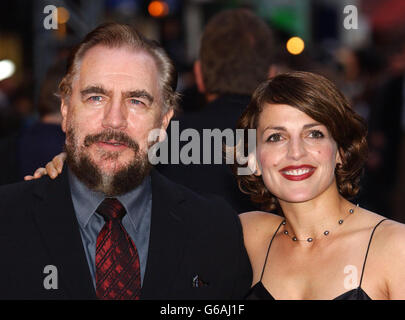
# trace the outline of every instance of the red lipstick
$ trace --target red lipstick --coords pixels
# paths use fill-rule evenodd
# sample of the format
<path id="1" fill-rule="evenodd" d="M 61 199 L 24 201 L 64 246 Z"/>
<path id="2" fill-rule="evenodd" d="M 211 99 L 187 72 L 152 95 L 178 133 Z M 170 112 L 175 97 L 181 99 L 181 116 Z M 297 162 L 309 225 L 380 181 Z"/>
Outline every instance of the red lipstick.
<path id="1" fill-rule="evenodd" d="M 294 181 L 299 181 L 304 180 L 310 177 L 315 172 L 316 168 L 310 165 L 300 165 L 298 166 L 288 166 L 279 170 L 279 171 L 283 177 L 289 180 Z"/>

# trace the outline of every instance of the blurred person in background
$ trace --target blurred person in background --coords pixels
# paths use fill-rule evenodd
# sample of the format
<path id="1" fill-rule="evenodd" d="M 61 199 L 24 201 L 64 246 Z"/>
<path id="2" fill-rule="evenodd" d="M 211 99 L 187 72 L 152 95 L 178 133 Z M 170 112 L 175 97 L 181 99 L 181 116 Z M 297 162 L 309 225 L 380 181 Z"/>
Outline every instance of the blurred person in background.
<path id="1" fill-rule="evenodd" d="M 199 92 L 204 95 L 207 103 L 204 108 L 194 112 L 186 112 L 175 119 L 179 122 L 179 133 L 188 128 L 196 129 L 202 138 L 203 129 L 234 129 L 238 118 L 249 102 L 251 94 L 260 82 L 275 74 L 274 58 L 276 49 L 274 45 L 272 32 L 266 23 L 248 9 L 231 9 L 219 13 L 210 19 L 204 30 L 202 37 L 199 58 L 194 65 L 194 74 Z M 230 169 L 223 159 L 223 164 L 214 164 L 213 158 L 214 150 L 211 151 L 211 164 L 202 164 L 203 152 L 202 148 L 203 144 L 200 140 L 200 164 L 178 164 L 158 165 L 158 170 L 171 179 L 196 191 L 204 193 L 213 193 L 224 197 L 238 213 L 255 208 L 247 196 L 239 191 Z M 180 142 L 180 151 L 183 146 L 188 142 Z M 168 132 L 170 138 L 171 127 Z"/>
<path id="2" fill-rule="evenodd" d="M 378 124 L 379 120 L 375 118 L 375 110 L 381 108 L 377 104 L 381 103 L 381 97 L 378 97 L 379 91 L 387 76 L 385 70 L 386 66 L 386 62 L 381 51 L 377 48 L 370 46 L 354 50 L 347 48 L 340 49 L 337 53 L 337 60 L 342 68 L 341 76 L 339 79 L 339 87 L 352 104 L 355 111 L 361 115 L 367 122 L 369 130 L 368 138 L 369 146 L 369 151 L 365 166 L 365 172 L 362 181 L 362 187 L 356 200 L 369 210 L 380 212 L 384 212 L 386 216 L 391 217 L 392 213 L 389 195 L 391 191 L 389 187 L 390 183 L 386 178 L 393 178 L 382 169 L 383 162 L 381 151 L 381 129 Z"/>
<path id="3" fill-rule="evenodd" d="M 374 104 L 371 110 L 370 117 L 370 133 L 369 137 L 372 160 L 375 169 L 381 178 L 378 188 L 380 193 L 385 196 L 390 204 L 386 209 L 390 211 L 389 216 L 401 222 L 405 222 L 405 214 L 404 210 L 405 206 L 405 170 L 403 166 L 405 162 L 405 38 L 403 35 L 400 42 L 395 44 L 395 50 L 388 59 L 389 63 L 389 77 L 379 89 L 374 100 Z"/>
<path id="4" fill-rule="evenodd" d="M 32 120 L 30 104 L 26 95 L 18 95 L 20 103 L 16 104 L 19 108 L 19 113 L 23 120 L 22 114 L 26 116 L 20 130 L 6 138 L 0 139 L 0 151 L 2 155 L 0 161 L 0 165 L 8 170 L 3 170 L 0 176 L 0 184 L 7 184 L 22 181 L 24 176 L 33 172 L 38 166 L 42 166 L 52 157 L 63 150 L 65 136 L 61 128 L 60 100 L 56 95 L 58 84 L 62 78 L 64 73 L 64 65 L 59 63 L 51 67 L 47 73 L 42 85 L 38 102 L 38 108 L 39 120 L 30 124 Z"/>
<path id="5" fill-rule="evenodd" d="M 17 84 L 14 78 L 9 78 L 4 80 L 0 81 L 0 138 L 3 138 L 9 135 L 15 133 L 19 129 L 20 125 L 20 118 L 18 113 L 16 109 L 12 107 L 12 103 L 11 98 L 16 90 Z"/>
<path id="6" fill-rule="evenodd" d="M 12 108 L 17 115 L 19 122 L 18 130 L 23 130 L 30 127 L 38 120 L 37 115 L 35 112 L 34 100 L 33 91 L 33 86 L 31 80 L 27 79 L 26 78 L 26 82 L 19 86 L 13 94 L 10 99 Z"/>

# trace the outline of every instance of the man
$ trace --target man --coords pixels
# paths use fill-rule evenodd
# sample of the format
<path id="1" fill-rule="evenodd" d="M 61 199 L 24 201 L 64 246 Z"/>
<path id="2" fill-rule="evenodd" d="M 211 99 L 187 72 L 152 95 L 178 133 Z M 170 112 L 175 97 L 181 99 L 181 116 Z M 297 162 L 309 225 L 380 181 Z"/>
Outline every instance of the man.
<path id="1" fill-rule="evenodd" d="M 2 255 L 0 267 L 1 298 L 60 299 L 228 299 L 242 298 L 251 285 L 251 269 L 243 243 L 240 222 L 232 210 L 220 199 L 206 199 L 168 180 L 151 168 L 147 153 L 150 146 L 148 135 L 152 129 L 166 129 L 177 105 L 175 70 L 164 51 L 152 41 L 146 39 L 130 26 L 117 24 L 105 24 L 90 32 L 71 55 L 67 73 L 59 86 L 61 98 L 62 128 L 66 135 L 67 166 L 56 180 L 46 178 L 0 187 L 1 249 Z"/>
<path id="2" fill-rule="evenodd" d="M 188 163 L 179 162 L 174 164 L 170 153 L 167 157 L 170 163 L 156 165 L 159 172 L 174 181 L 202 194 L 215 194 L 225 199 L 237 213 L 256 210 L 249 197 L 238 189 L 237 183 L 222 153 L 222 142 L 227 143 L 221 136 L 219 145 L 221 150 L 214 150 L 215 143 L 211 137 L 211 149 L 207 150 L 203 147 L 208 145 L 207 141 L 202 141 L 204 130 L 225 132 L 235 128 L 238 119 L 246 107 L 255 88 L 263 81 L 276 74 L 276 67 L 274 63 L 275 49 L 272 33 L 264 21 L 248 9 L 233 9 L 223 11 L 215 15 L 205 27 L 201 42 L 200 55 L 194 66 L 194 72 L 199 91 L 205 95 L 207 104 L 201 111 L 185 113 L 173 121 L 168 129 L 169 143 L 178 143 L 178 139 L 170 134 L 173 130 L 181 133 L 191 129 L 196 131 L 200 140 L 198 162 Z M 63 153 L 57 156 L 45 168 L 38 169 L 33 175 L 26 178 L 37 178 L 47 173 L 54 179 L 65 157 Z M 185 150 L 184 146 L 191 141 L 179 141 L 179 150 Z M 214 160 L 217 152 L 223 156 L 219 164 Z M 203 161 L 208 152 L 212 152 L 208 163 Z M 237 136 L 233 130 L 234 139 Z M 192 152 L 197 152 L 193 147 Z"/>
<path id="3" fill-rule="evenodd" d="M 222 11 L 215 15 L 206 26 L 202 37 L 199 58 L 194 65 L 194 72 L 198 89 L 204 95 L 208 104 L 202 109 L 195 112 L 184 113 L 177 119 L 180 132 L 188 128 L 195 129 L 202 138 L 204 129 L 215 130 L 234 129 L 238 119 L 250 101 L 250 96 L 258 85 L 269 77 L 276 75 L 276 68 L 274 64 L 275 48 L 271 31 L 265 22 L 248 9 L 233 9 Z M 158 170 L 171 179 L 201 193 L 214 193 L 226 199 L 238 213 L 256 209 L 247 196 L 240 191 L 228 165 L 223 160 L 221 164 L 214 163 L 214 152 L 219 150 L 211 152 L 211 163 L 203 165 L 204 150 L 200 149 L 200 162 L 186 165 L 178 164 L 158 165 Z M 179 145 L 181 149 L 187 142 Z M 169 127 L 168 134 L 172 131 Z M 171 126 L 175 126 L 173 120 Z"/>

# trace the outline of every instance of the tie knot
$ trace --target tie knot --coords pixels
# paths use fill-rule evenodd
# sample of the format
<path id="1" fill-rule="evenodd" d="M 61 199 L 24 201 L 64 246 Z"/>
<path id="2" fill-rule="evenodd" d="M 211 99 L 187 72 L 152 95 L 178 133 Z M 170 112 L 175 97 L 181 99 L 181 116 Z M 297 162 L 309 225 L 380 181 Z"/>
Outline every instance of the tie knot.
<path id="1" fill-rule="evenodd" d="M 124 216 L 126 213 L 126 211 L 124 207 L 121 203 L 120 201 L 115 198 L 107 198 L 103 200 L 103 201 L 96 210 L 96 212 L 100 214 L 104 219 L 106 221 L 113 220 L 117 220 L 115 219 L 121 220 Z"/>

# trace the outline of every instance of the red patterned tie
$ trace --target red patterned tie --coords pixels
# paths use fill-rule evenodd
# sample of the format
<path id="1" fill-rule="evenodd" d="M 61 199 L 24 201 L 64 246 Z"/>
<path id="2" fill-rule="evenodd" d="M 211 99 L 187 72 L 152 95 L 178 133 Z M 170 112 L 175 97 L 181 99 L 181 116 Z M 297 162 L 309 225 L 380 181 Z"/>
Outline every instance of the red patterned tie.
<path id="1" fill-rule="evenodd" d="M 132 240 L 121 223 L 123 217 L 126 213 L 126 210 L 118 200 L 114 198 L 106 198 L 95 211 L 104 217 L 105 223 L 97 238 L 96 253 L 96 294 L 99 299 L 120 300 L 139 299 L 141 286 L 140 275 L 140 265 L 137 250 Z"/>

